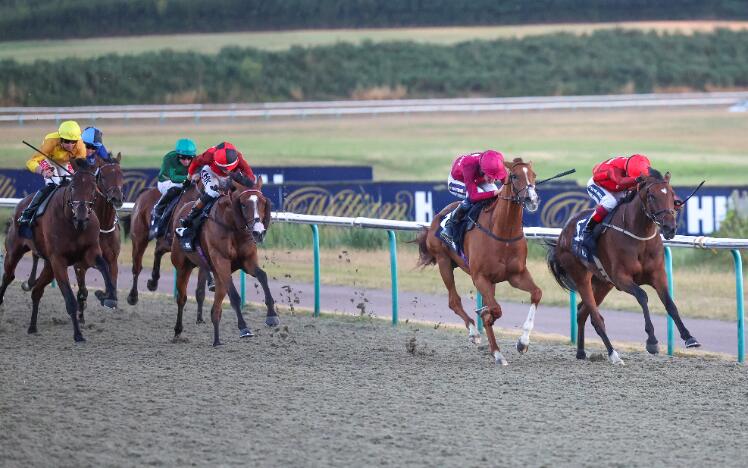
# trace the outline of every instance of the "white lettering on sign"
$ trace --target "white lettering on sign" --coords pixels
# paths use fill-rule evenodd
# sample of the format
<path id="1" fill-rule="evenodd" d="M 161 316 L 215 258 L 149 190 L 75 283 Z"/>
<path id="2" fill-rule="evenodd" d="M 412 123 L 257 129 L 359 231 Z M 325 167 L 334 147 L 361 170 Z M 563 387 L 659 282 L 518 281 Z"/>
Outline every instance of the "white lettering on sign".
<path id="1" fill-rule="evenodd" d="M 728 203 L 729 199 L 725 196 L 714 196 L 715 211 L 715 230 L 718 230 L 722 222 L 725 218 L 728 210 Z"/>
<path id="2" fill-rule="evenodd" d="M 431 222 L 433 218 L 433 212 L 432 193 L 423 191 L 415 191 L 415 221 L 420 222 Z"/>
<path id="3" fill-rule="evenodd" d="M 714 200 L 712 196 L 704 196 L 698 197 L 694 196 L 688 200 L 687 205 L 688 227 L 688 234 L 709 234 L 714 231 Z"/>

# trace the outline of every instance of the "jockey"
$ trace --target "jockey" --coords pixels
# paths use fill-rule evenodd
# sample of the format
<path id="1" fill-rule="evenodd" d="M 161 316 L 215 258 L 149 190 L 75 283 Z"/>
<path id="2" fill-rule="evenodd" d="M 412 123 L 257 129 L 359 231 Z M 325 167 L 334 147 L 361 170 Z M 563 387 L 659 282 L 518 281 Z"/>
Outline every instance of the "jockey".
<path id="1" fill-rule="evenodd" d="M 74 171 L 70 161 L 78 158 L 85 159 L 86 153 L 84 144 L 81 140 L 81 129 L 76 121 L 63 121 L 56 132 L 47 134 L 40 148 L 41 153 L 35 152 L 27 162 L 26 166 L 30 171 L 41 175 L 44 179 L 45 184 L 43 188 L 36 192 L 28 206 L 23 212 L 17 221 L 21 227 L 28 226 L 39 205 L 50 195 L 59 184 L 64 176 L 72 175 Z"/>
<path id="2" fill-rule="evenodd" d="M 638 177 L 649 175 L 651 164 L 646 156 L 639 154 L 635 154 L 629 157 L 617 157 L 609 159 L 596 165 L 593 169 L 593 175 L 587 183 L 587 192 L 597 205 L 593 214 L 588 221 L 583 232 L 583 246 L 590 250 L 594 249 L 595 237 L 593 233 L 595 227 L 603 221 L 607 214 L 613 210 L 625 195 L 627 191 L 636 186 Z"/>
<path id="3" fill-rule="evenodd" d="M 86 150 L 86 158 L 89 165 L 95 165 L 97 156 L 105 161 L 110 161 L 110 154 L 103 144 L 103 134 L 97 127 L 86 127 L 82 133 L 82 137 Z"/>
<path id="4" fill-rule="evenodd" d="M 176 141 L 175 149 L 167 153 L 163 158 L 161 168 L 159 173 L 157 186 L 161 196 L 153 209 L 149 236 L 151 239 L 161 235 L 160 228 L 163 214 L 171 201 L 183 192 L 188 175 L 188 168 L 196 155 L 196 146 L 193 140 L 185 138 Z"/>
<path id="5" fill-rule="evenodd" d="M 508 183 L 508 174 L 504 166 L 503 154 L 493 150 L 488 150 L 481 153 L 474 153 L 460 156 L 453 162 L 448 180 L 448 191 L 459 198 L 463 199 L 462 203 L 457 207 L 452 216 L 447 222 L 441 234 L 451 242 L 455 234 L 455 227 L 474 203 L 495 197 L 499 194 L 499 185 Z"/>
<path id="6" fill-rule="evenodd" d="M 197 179 L 197 171 L 203 183 L 203 190 L 200 198 L 194 205 L 187 217 L 180 220 L 182 226 L 186 228 L 192 227 L 194 221 L 206 205 L 212 202 L 220 196 L 219 187 L 225 184 L 229 178 L 243 185 L 252 188 L 255 184 L 256 178 L 252 170 L 239 151 L 230 142 L 224 142 L 210 148 L 192 161 L 188 170 L 189 177 L 193 180 Z"/>

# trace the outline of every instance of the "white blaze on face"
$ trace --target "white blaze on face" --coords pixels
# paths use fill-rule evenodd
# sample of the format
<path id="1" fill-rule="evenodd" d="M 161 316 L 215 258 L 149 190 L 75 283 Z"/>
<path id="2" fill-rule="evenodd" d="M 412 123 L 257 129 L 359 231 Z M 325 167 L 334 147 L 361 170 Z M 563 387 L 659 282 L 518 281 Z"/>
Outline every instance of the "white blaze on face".
<path id="1" fill-rule="evenodd" d="M 529 180 L 528 169 L 527 167 L 523 167 L 523 171 L 525 175 L 527 186 L 527 190 L 529 199 L 529 203 L 525 203 L 528 211 L 533 212 L 537 210 L 539 202 L 539 198 L 535 189 L 535 186 L 531 184 Z"/>
<path id="2" fill-rule="evenodd" d="M 255 195 L 250 195 L 249 200 L 253 205 L 254 220 L 253 227 L 253 231 L 259 233 L 264 232 L 265 228 L 263 224 L 260 219 L 259 214 L 257 203 L 259 198 Z"/>

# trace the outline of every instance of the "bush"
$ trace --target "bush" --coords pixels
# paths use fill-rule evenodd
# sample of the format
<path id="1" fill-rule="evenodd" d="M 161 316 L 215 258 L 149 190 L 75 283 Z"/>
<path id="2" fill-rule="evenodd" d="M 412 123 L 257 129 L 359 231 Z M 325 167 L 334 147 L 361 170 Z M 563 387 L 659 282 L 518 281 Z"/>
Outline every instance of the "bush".
<path id="1" fill-rule="evenodd" d="M 665 35 L 637 31 L 605 30 L 586 36 L 557 34 L 490 41 L 472 41 L 450 46 L 404 42 L 346 44 L 309 48 L 296 47 L 284 52 L 269 52 L 231 47 L 213 55 L 165 51 L 129 56 L 110 55 L 89 60 L 39 61 L 32 64 L 20 64 L 12 60 L 0 62 L 0 102 L 5 105 L 24 106 L 149 104 L 192 101 L 203 103 L 347 99 L 369 89 L 395 89 L 406 98 L 472 96 L 570 95 L 636 92 L 653 92 L 659 87 L 702 89 L 748 87 L 748 33 L 723 30 L 711 34 Z"/>

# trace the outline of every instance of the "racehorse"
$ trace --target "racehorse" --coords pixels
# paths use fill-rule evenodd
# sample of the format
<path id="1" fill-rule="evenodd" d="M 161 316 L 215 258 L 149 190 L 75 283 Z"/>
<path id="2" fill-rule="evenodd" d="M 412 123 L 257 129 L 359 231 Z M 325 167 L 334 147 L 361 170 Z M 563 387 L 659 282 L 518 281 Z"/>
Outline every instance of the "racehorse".
<path id="1" fill-rule="evenodd" d="M 581 226 L 590 212 L 583 212 L 571 218 L 562 230 L 557 242 L 552 243 L 548 251 L 548 265 L 559 285 L 568 290 L 574 290 L 579 293 L 582 301 L 578 307 L 578 326 L 577 359 L 587 359 L 584 347 L 584 327 L 587 317 L 591 316 L 592 325 L 605 344 L 610 362 L 614 364 L 624 364 L 608 338 L 603 318 L 598 307 L 613 287 L 633 295 L 643 310 L 647 337 L 646 348 L 649 353 L 656 354 L 659 350 L 650 316 L 647 293 L 639 286 L 646 284 L 653 286 L 677 328 L 687 348 L 700 347 L 699 343 L 690 333 L 682 322 L 675 304 L 669 294 L 664 263 L 664 247 L 659 232 L 668 240 L 675 235 L 677 224 L 674 192 L 669 182 L 671 177 L 669 172 L 663 177 L 659 171 L 651 169 L 649 176 L 641 178 L 634 191 L 621 203 L 609 222 L 602 226 L 605 230 L 601 234 L 598 241 L 597 254 L 600 264 L 584 262 L 574 253 L 572 244 L 577 233 L 577 226 Z"/>
<path id="2" fill-rule="evenodd" d="M 123 205 L 123 175 L 120 164 L 121 154 L 119 154 L 109 162 L 98 159 L 95 173 L 96 177 L 98 195 L 95 200 L 94 211 L 100 223 L 100 244 L 104 258 L 107 262 L 116 292 L 116 287 L 118 275 L 118 259 L 121 241 L 117 214 L 116 210 Z M 84 312 L 87 303 L 88 291 L 85 284 L 85 273 L 87 269 L 77 263 L 74 268 L 78 285 L 78 291 L 77 295 L 79 315 L 79 323 L 85 323 Z M 21 284 L 25 291 L 31 290 L 36 282 L 36 273 L 39 257 L 34 253 L 32 267 L 28 280 Z M 103 291 L 96 291 L 97 297 L 102 295 Z"/>
<path id="3" fill-rule="evenodd" d="M 236 313 L 241 337 L 249 337 L 253 336 L 242 315 L 240 296 L 233 283 L 231 274 L 239 269 L 257 278 L 264 292 L 267 311 L 265 323 L 269 326 L 278 326 L 279 320 L 267 280 L 267 276 L 258 263 L 258 244 L 262 242 L 270 224 L 271 216 L 271 204 L 258 188 L 246 189 L 237 184 L 227 194 L 220 196 L 211 208 L 202 228 L 197 236 L 196 242 L 197 248 L 192 252 L 184 252 L 178 238 L 174 236 L 171 249 L 172 262 L 177 270 L 177 320 L 174 329 L 176 339 L 183 331 L 182 318 L 186 297 L 186 288 L 192 269 L 199 266 L 214 273 L 216 283 L 211 318 L 214 328 L 214 337 L 213 346 L 220 346 L 219 330 L 223 300 L 227 292 L 232 306 Z M 186 216 L 191 208 L 191 204 L 186 204 L 176 213 L 173 222 L 173 229 L 177 228 L 179 218 Z"/>
<path id="4" fill-rule="evenodd" d="M 138 301 L 138 279 L 142 269 L 142 259 L 149 242 L 149 230 L 152 212 L 161 195 L 158 189 L 154 187 L 143 191 L 136 199 L 131 217 L 131 228 L 130 235 L 132 243 L 132 267 L 133 281 L 130 293 L 127 298 L 128 304 L 135 305 Z M 160 268 L 163 255 L 171 250 L 172 231 L 168 230 L 164 235 L 155 240 L 154 261 L 150 279 L 146 282 L 148 290 L 153 291 L 157 289 L 160 276 Z M 175 202 L 172 214 L 177 212 L 179 208 L 185 204 L 195 200 L 199 197 L 199 193 L 194 185 L 189 185 Z"/>
<path id="5" fill-rule="evenodd" d="M 522 220 L 524 207 L 532 212 L 538 209 L 539 200 L 535 187 L 535 175 L 531 162 L 525 162 L 519 157 L 505 164 L 509 173 L 510 183 L 504 185 L 495 200 L 479 213 L 475 228 L 465 233 L 463 248 L 465 259 L 444 243 L 436 234 L 442 220 L 455 206 L 458 201 L 446 207 L 436 216 L 427 230 L 423 230 L 417 237 L 420 255 L 418 265 L 424 267 L 430 264 L 437 264 L 443 281 L 449 293 L 448 305 L 463 320 L 472 343 L 480 343 L 480 337 L 473 319 L 465 312 L 455 286 L 454 268 L 459 267 L 470 276 L 477 290 L 483 297 L 486 305 L 479 312 L 485 324 L 490 350 L 497 364 L 508 365 L 496 341 L 492 326 L 502 315 L 502 310 L 495 298 L 495 285 L 507 280 L 514 287 L 531 293 L 531 306 L 516 348 L 523 354 L 529 348 L 529 335 L 534 323 L 534 316 L 542 296 L 542 291 L 535 283 L 526 266 L 527 250 L 527 241 L 524 236 Z"/>
<path id="6" fill-rule="evenodd" d="M 30 195 L 23 199 L 18 205 L 5 242 L 6 251 L 3 280 L 0 286 L 0 305 L 2 303 L 6 289 L 15 277 L 15 267 L 25 252 L 31 250 L 45 260 L 44 267 L 32 290 L 32 313 L 28 333 L 36 333 L 39 303 L 47 284 L 55 279 L 64 298 L 67 312 L 72 319 L 75 342 L 85 341 L 80 330 L 77 312 L 77 302 L 68 280 L 67 267 L 79 263 L 85 267 L 96 266 L 102 273 L 106 287 L 106 292 L 98 298 L 104 306 L 110 308 L 116 307 L 116 294 L 107 263 L 103 256 L 99 241 L 100 224 L 98 218 L 92 213 L 97 193 L 96 175 L 86 165 L 75 160 L 76 170 L 68 185 L 55 191 L 51 196 L 44 216 L 38 217 L 31 240 L 19 236 L 17 218 L 30 201 Z"/>

